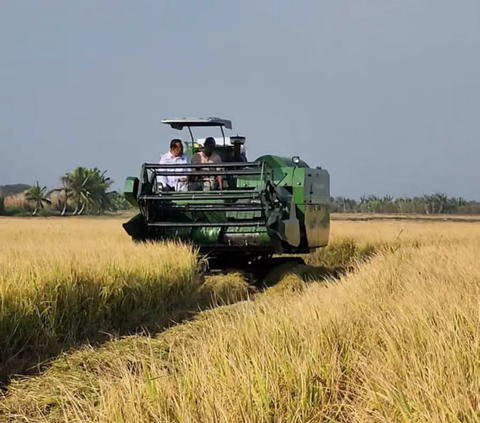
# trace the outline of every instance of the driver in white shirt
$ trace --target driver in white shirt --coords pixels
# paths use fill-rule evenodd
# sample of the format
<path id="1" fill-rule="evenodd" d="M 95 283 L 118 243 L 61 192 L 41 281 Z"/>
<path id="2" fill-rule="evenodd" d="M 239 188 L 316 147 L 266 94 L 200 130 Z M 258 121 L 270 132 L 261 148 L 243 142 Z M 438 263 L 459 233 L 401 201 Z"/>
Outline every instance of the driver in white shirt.
<path id="1" fill-rule="evenodd" d="M 183 145 L 180 139 L 173 139 L 170 144 L 170 150 L 161 156 L 160 160 L 160 164 L 191 164 L 190 157 L 183 153 Z M 157 182 L 163 184 L 162 190 L 171 191 L 179 191 L 186 188 L 187 176 L 173 175 L 175 176 L 157 176 Z M 167 171 L 173 171 L 177 172 L 180 170 L 185 170 L 186 173 L 191 169 L 161 169 Z"/>

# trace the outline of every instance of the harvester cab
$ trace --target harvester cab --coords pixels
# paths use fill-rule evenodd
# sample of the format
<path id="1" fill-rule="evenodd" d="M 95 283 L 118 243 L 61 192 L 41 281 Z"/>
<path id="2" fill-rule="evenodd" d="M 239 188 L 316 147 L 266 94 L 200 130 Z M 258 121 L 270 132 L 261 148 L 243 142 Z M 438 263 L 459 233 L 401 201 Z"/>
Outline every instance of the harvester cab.
<path id="1" fill-rule="evenodd" d="M 239 135 L 227 137 L 223 128 L 232 129 L 232 124 L 230 120 L 215 118 L 201 119 L 197 118 L 185 119 L 166 119 L 161 122 L 170 125 L 174 129 L 181 130 L 188 127 L 190 135 L 190 141 L 186 143 L 185 153 L 192 158 L 195 153 L 201 152 L 204 148 L 204 143 L 207 138 L 199 138 L 195 140 L 191 127 L 220 127 L 222 137 L 212 137 L 215 141 L 215 147 L 214 151 L 220 156 L 223 162 L 231 162 L 236 150 L 246 161 L 245 150 L 245 137 Z M 236 148 L 238 145 L 238 151 Z"/>
<path id="2" fill-rule="evenodd" d="M 225 137 L 224 128 L 232 129 L 231 121 L 218 118 L 182 118 L 161 121 L 176 130 L 189 129 L 191 140 L 185 143 L 185 153 L 192 159 L 194 155 L 204 149 L 205 138 L 194 140 L 191 127 L 220 127 L 223 137 L 215 139 L 215 152 L 221 157 L 221 163 L 189 163 L 173 164 L 143 163 L 139 177 L 127 177 L 124 191 L 126 199 L 139 210 L 138 214 L 122 226 L 134 241 L 153 241 L 176 240 L 189 243 L 196 247 L 201 255 L 208 255 L 211 266 L 242 269 L 254 265 L 260 268 L 266 268 L 266 261 L 270 263 L 274 255 L 305 254 L 328 244 L 330 227 L 330 185 L 328 171 L 320 168 L 311 168 L 297 156 L 288 158 L 265 154 L 250 163 L 245 157 L 245 137 L 237 136 Z M 160 176 L 186 177 L 187 181 L 179 190 L 158 190 L 157 181 Z M 217 186 L 206 183 L 222 176 L 222 184 Z"/>

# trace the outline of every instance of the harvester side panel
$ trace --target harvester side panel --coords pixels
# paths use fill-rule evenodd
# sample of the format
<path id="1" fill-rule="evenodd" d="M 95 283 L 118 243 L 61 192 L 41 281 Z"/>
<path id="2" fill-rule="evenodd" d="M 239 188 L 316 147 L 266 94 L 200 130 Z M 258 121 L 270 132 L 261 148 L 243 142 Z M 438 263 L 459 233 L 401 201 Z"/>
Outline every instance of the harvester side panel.
<path id="1" fill-rule="evenodd" d="M 309 248 L 317 248 L 327 246 L 329 242 L 330 228 L 330 192 L 329 188 L 330 184 L 328 171 L 320 169 L 310 169 L 306 172 L 305 179 L 305 195 L 306 199 L 305 206 L 305 225 Z"/>
<path id="2" fill-rule="evenodd" d="M 300 248 L 299 252 L 303 253 L 307 253 L 309 250 L 307 234 L 305 222 L 305 205 L 306 201 L 305 194 L 305 176 L 306 168 L 293 168 L 292 171 L 291 184 L 291 188 L 293 196 L 293 200 L 296 206 L 296 212 L 300 225 L 301 239 Z"/>

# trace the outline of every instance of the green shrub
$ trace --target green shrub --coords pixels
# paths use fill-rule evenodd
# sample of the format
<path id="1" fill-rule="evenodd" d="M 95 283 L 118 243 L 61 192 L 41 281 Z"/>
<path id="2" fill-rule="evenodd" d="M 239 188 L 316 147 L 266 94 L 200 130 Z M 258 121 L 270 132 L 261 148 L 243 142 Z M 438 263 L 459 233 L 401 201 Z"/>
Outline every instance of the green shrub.
<path id="1" fill-rule="evenodd" d="M 31 215 L 21 207 L 15 206 L 6 206 L 5 209 L 5 215 L 10 216 L 16 216 Z"/>

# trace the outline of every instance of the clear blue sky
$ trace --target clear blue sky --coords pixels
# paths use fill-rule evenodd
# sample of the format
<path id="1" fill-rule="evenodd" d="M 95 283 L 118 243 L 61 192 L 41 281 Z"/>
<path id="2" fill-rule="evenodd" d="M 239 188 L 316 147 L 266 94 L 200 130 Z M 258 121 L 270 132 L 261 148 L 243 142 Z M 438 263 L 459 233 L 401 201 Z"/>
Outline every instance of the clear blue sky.
<path id="1" fill-rule="evenodd" d="M 184 116 L 217 116 L 232 119 L 235 133 L 246 136 L 250 160 L 266 153 L 290 156 L 300 154 L 311 166 L 322 166 L 330 170 L 332 195 L 359 196 L 363 194 L 419 195 L 436 191 L 480 200 L 480 0 L 245 0 L 239 1 L 201 0 L 129 0 L 0 0 L 0 183 L 40 183 L 51 187 L 59 183 L 59 176 L 76 166 L 96 166 L 107 170 L 121 190 L 125 177 L 138 174 L 142 161 L 157 161 L 173 136 L 189 137 L 160 123 L 161 118 Z"/>

